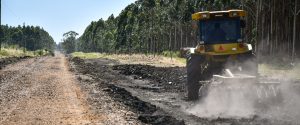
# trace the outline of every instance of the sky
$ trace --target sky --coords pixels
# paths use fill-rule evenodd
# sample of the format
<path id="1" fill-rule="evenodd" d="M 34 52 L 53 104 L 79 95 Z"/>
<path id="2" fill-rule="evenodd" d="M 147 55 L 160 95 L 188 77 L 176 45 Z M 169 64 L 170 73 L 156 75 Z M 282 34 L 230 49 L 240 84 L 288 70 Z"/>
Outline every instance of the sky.
<path id="1" fill-rule="evenodd" d="M 2 0 L 2 9 L 1 13 L 2 25 L 16 26 L 25 24 L 26 25 L 30 25 L 43 27 L 54 39 L 56 43 L 61 42 L 63 33 L 65 33 L 72 30 L 82 35 L 85 29 L 92 21 L 96 21 L 102 18 L 105 20 L 112 14 L 116 16 L 128 5 L 132 3 L 137 0 Z"/>

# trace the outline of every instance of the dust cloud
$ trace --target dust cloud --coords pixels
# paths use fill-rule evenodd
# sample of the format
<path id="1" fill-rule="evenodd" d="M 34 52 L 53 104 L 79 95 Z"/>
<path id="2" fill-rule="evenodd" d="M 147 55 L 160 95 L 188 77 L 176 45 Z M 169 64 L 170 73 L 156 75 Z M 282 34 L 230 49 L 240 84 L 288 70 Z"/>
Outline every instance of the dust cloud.
<path id="1" fill-rule="evenodd" d="M 280 88 L 281 92 L 282 100 L 278 105 L 269 104 L 267 108 L 269 109 L 264 112 L 258 112 L 260 117 L 268 119 L 275 119 L 277 120 L 290 122 L 296 124 L 300 124 L 300 86 L 294 83 L 288 83 L 286 82 L 282 84 L 281 83 Z"/>
<path id="2" fill-rule="evenodd" d="M 195 102 L 190 106 L 183 109 L 188 113 L 203 118 L 213 119 L 220 118 L 232 118 L 236 119 L 247 118 L 251 119 L 256 118 L 279 121 L 287 122 L 293 124 L 300 124 L 300 84 L 294 83 L 292 79 L 288 77 L 283 77 L 285 76 L 281 74 L 277 76 L 270 76 L 282 80 L 277 83 L 273 81 L 266 79 L 260 79 L 255 83 L 251 82 L 251 80 L 240 79 L 232 80 L 218 84 L 218 82 L 216 85 L 212 84 L 205 89 L 209 90 L 204 94 L 200 91 L 201 96 L 199 101 Z M 231 67 L 226 64 L 226 69 Z M 293 70 L 298 70 L 296 65 Z M 255 84 L 260 83 L 262 84 Z"/>
<path id="3" fill-rule="evenodd" d="M 247 88 L 245 85 L 242 89 L 246 91 L 239 90 L 235 90 L 239 88 L 235 88 L 234 84 L 224 86 L 223 84 L 222 87 L 212 86 L 208 88 L 208 92 L 206 96 L 204 98 L 202 95 L 201 100 L 200 100 L 193 106 L 187 109 L 187 113 L 188 112 L 197 116 L 205 118 L 250 118 L 254 116 L 255 114 L 254 101 L 253 99 L 245 98 L 245 96 L 243 92 L 247 91 L 248 86 Z"/>

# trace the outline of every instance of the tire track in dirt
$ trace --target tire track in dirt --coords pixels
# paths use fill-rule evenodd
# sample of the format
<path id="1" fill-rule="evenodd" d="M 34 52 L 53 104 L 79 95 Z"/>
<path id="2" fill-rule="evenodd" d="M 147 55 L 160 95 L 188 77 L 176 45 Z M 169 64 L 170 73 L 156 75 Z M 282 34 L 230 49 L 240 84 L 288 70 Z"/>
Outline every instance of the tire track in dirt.
<path id="1" fill-rule="evenodd" d="M 15 97 L 13 100 L 6 103 L 0 103 L 0 104 L 4 104 L 10 107 L 0 106 L 8 109 L 3 109 L 1 115 L 5 114 L 7 116 L 11 115 L 13 111 L 17 108 L 19 104 L 18 104 L 16 99 L 19 99 L 23 101 L 23 100 L 28 98 L 27 93 L 33 88 L 26 87 L 27 83 L 25 83 L 26 79 L 24 76 L 30 74 L 30 70 L 27 69 L 35 70 L 36 67 L 33 67 L 33 65 L 40 62 L 44 60 L 46 58 L 42 58 L 38 60 L 38 61 L 34 63 L 35 59 L 31 59 L 24 62 L 23 62 L 16 64 L 16 66 L 5 69 L 1 73 L 1 77 L 0 82 L 1 80 L 2 85 L 0 85 L 0 98 L 8 99 L 2 96 L 9 95 L 11 95 L 11 97 Z M 14 84 L 3 84 L 8 82 L 13 83 L 22 82 L 24 86 L 14 86 Z M 1 123 L 7 119 L 9 117 L 4 117 L 6 116 L 2 117 L 1 116 L 0 123 Z M 20 90 L 15 93 L 14 94 L 12 90 Z M 23 95 L 23 98 L 19 98 L 22 97 Z M 6 80 L 5 78 L 6 76 Z"/>
<path id="2" fill-rule="evenodd" d="M 89 113 L 89 106 L 88 106 L 85 98 L 85 94 L 78 85 L 74 75 L 68 70 L 68 63 L 64 56 L 60 54 L 55 57 L 44 57 L 36 59 L 31 59 L 8 66 L 0 71 L 0 113 L 0 124 L 4 125 L 15 124 L 86 124 L 97 123 L 101 124 L 101 121 L 105 121 L 105 116 L 98 114 L 95 116 Z"/>

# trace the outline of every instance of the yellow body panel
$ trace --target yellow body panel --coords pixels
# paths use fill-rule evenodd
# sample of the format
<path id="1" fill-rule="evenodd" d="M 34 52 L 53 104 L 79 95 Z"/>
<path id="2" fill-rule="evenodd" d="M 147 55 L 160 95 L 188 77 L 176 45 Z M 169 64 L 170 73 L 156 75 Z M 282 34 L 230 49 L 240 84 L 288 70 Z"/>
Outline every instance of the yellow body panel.
<path id="1" fill-rule="evenodd" d="M 220 17 L 224 16 L 233 17 L 242 17 L 246 16 L 246 12 L 243 10 L 230 10 L 226 11 L 207 11 L 199 12 L 192 14 L 192 19 L 195 20 L 200 20 L 211 19 L 211 17 Z"/>
<path id="2" fill-rule="evenodd" d="M 209 19 L 209 15 L 209 11 L 203 11 L 205 12 L 200 12 L 193 14 L 192 15 L 192 19 L 195 20 Z M 208 17 L 203 17 L 203 15 L 207 15 Z"/>
<path id="3" fill-rule="evenodd" d="M 232 41 L 232 43 L 220 44 L 206 44 L 198 45 L 194 50 L 195 53 L 200 55 L 204 55 L 208 58 L 220 58 L 224 56 L 225 57 L 229 55 L 230 55 L 230 57 L 234 58 L 236 55 L 246 53 L 252 51 L 252 47 L 251 44 L 249 44 L 241 42 L 236 42 Z M 224 11 L 208 11 L 198 12 L 192 15 L 192 19 L 197 21 L 204 20 L 208 20 L 216 18 L 231 18 L 242 17 L 246 16 L 246 12 L 243 10 L 228 10 Z"/>
<path id="4" fill-rule="evenodd" d="M 230 43 L 228 44 L 220 44 L 204 45 L 200 45 L 196 47 L 196 53 L 206 55 L 231 55 L 245 53 L 253 50 L 250 44 L 244 43 Z M 199 50 L 200 46 L 204 46 L 205 50 Z"/>

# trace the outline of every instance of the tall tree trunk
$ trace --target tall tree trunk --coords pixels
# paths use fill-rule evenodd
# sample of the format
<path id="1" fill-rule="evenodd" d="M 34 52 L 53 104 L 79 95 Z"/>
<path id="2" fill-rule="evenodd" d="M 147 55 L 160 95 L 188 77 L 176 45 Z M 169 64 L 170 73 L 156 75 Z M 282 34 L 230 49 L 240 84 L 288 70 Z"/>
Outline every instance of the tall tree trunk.
<path id="1" fill-rule="evenodd" d="M 256 29 L 256 39 L 255 46 L 256 44 L 255 48 L 256 46 L 255 50 L 258 56 L 259 56 L 259 51 L 260 47 L 259 49 L 259 42 L 258 44 L 259 38 L 259 33 L 258 29 L 259 31 L 258 27 L 259 29 L 258 22 L 259 17 L 258 19 L 259 15 L 259 6 L 258 6 L 260 2 L 258 1 L 260 0 L 257 0 L 256 13 L 255 25 Z"/>
<path id="2" fill-rule="evenodd" d="M 183 29 L 182 24 L 180 25 L 181 31 L 181 39 L 180 48 L 182 48 L 183 44 Z"/>
<path id="3" fill-rule="evenodd" d="M 171 52 L 172 50 L 172 29 L 170 29 L 169 38 L 169 51 Z M 172 58 L 172 54 L 171 54 L 171 58 Z"/>
<path id="4" fill-rule="evenodd" d="M 188 26 L 186 24 L 185 37 L 185 47 L 189 46 L 188 45 L 188 34 L 189 34 L 188 30 Z"/>
<path id="5" fill-rule="evenodd" d="M 174 48 L 172 50 L 175 48 L 176 50 L 177 46 L 177 31 L 176 22 L 174 26 L 175 27 L 174 36 L 175 40 L 174 38 Z"/>
<path id="6" fill-rule="evenodd" d="M 298 11 L 297 8 L 297 1 L 299 0 L 295 0 L 295 4 L 294 11 L 293 16 L 294 14 L 293 19 L 293 40 L 292 44 L 293 42 L 292 48 L 293 46 L 292 51 L 292 61 L 294 61 L 295 55 L 295 50 L 296 36 L 296 28 L 297 24 L 296 26 L 297 19 L 297 15 L 300 13 L 296 11 Z"/>

